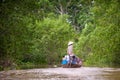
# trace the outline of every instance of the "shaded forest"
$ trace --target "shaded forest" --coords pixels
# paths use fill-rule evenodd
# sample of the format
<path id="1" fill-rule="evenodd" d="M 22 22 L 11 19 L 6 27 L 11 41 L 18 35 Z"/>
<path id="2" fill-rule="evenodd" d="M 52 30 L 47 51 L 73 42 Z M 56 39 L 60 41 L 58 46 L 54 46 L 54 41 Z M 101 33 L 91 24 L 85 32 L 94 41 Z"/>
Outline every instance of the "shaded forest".
<path id="1" fill-rule="evenodd" d="M 1 0 L 0 5 L 0 70 L 6 69 L 17 68 L 15 69 L 32 68 L 36 68 L 43 67 L 51 65 L 60 65 L 61 63 L 62 56 L 66 54 L 67 45 L 69 41 L 74 41 L 74 51 L 76 55 L 80 57 L 83 61 L 84 62 L 84 66 L 98 66 L 105 67 L 112 66 L 116 67 L 116 66 L 120 67 L 120 23 L 119 25 L 120 19 L 120 2 L 117 0 Z"/>

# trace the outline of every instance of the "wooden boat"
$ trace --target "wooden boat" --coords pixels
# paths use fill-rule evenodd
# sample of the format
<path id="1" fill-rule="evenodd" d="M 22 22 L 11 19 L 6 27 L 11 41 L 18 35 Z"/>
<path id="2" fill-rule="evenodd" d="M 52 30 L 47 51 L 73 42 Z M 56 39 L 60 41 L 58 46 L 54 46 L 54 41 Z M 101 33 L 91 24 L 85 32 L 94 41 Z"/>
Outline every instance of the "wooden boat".
<path id="1" fill-rule="evenodd" d="M 82 66 L 81 64 L 65 64 L 61 66 L 64 68 L 78 68 Z"/>
<path id="2" fill-rule="evenodd" d="M 79 57 L 75 56 L 71 56 L 67 55 L 63 57 L 62 62 L 62 67 L 65 68 L 78 68 L 82 66 L 82 61 Z"/>

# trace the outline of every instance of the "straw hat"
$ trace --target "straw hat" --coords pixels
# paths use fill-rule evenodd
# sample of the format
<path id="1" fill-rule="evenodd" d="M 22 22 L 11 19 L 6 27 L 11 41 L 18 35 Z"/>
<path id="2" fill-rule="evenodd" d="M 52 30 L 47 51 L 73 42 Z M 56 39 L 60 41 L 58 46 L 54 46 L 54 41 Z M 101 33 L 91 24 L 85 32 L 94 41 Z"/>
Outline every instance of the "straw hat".
<path id="1" fill-rule="evenodd" d="M 68 44 L 68 46 L 72 45 L 74 42 L 70 41 Z"/>

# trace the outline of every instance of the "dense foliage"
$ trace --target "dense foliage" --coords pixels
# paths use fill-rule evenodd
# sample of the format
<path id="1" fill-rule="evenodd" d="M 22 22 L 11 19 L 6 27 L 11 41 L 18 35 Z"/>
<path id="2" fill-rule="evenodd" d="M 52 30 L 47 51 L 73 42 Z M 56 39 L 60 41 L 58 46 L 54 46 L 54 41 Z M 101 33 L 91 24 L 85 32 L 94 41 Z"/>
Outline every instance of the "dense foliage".
<path id="1" fill-rule="evenodd" d="M 28 66 L 27 67 L 37 65 L 39 68 L 39 65 L 47 64 L 51 65 L 52 64 L 60 63 L 61 59 L 61 56 L 66 53 L 66 48 L 67 42 L 71 39 L 72 39 L 74 31 L 70 25 L 66 20 L 69 17 L 66 15 L 58 15 L 53 12 L 49 11 L 47 11 L 49 7 L 47 8 L 43 8 L 47 6 L 42 4 L 47 3 L 49 3 L 43 0 L 43 1 L 34 2 L 34 0 L 26 1 L 22 2 L 16 1 L 11 1 L 13 0 L 10 1 L 3 1 L 1 4 L 2 13 L 1 14 L 1 25 L 0 30 L 1 34 L 0 38 L 1 42 L 0 49 L 0 62 L 2 66 L 0 67 L 15 66 L 13 65 L 19 66 L 18 69 L 21 65 L 23 68 L 26 66 Z M 26 65 L 24 66 L 22 66 L 22 65 Z M 14 2 L 14 6 L 13 4 Z"/>
<path id="2" fill-rule="evenodd" d="M 93 15 L 93 22 L 88 22 L 85 26 L 85 27 L 82 32 L 81 37 L 80 35 L 78 46 L 76 47 L 78 51 L 77 52 L 77 53 L 81 53 L 81 55 L 85 60 L 85 62 L 88 66 L 88 64 L 93 65 L 98 65 L 100 66 L 104 64 L 104 66 L 110 65 L 109 66 L 115 65 L 113 66 L 115 66 L 120 64 L 119 62 L 120 60 L 120 28 L 119 24 L 120 18 L 119 20 L 120 15 L 119 10 L 120 12 L 120 7 L 118 1 L 116 0 L 106 1 L 106 0 L 104 1 L 97 1 L 95 2 L 93 7 L 90 10 L 90 11 Z"/>
<path id="3" fill-rule="evenodd" d="M 74 49 L 75 54 L 82 58 L 84 60 L 84 64 L 94 66 L 94 65 L 99 66 L 107 66 L 120 65 L 120 29 L 119 25 L 120 19 L 120 15 L 119 10 L 120 12 L 120 4 L 118 0 L 83 0 L 2 0 L 0 4 L 0 59 L 0 69 L 3 69 L 7 67 L 25 68 L 38 67 L 48 64 L 47 65 L 61 64 L 60 63 L 62 56 L 66 54 L 67 45 L 68 41 L 72 40 L 73 41 L 75 42 Z"/>

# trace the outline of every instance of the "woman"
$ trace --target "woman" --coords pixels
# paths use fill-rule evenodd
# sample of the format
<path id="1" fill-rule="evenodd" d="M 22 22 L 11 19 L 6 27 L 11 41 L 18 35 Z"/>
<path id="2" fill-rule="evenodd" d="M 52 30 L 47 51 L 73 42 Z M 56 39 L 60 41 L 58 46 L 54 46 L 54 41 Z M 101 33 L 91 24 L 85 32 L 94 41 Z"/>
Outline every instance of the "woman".
<path id="1" fill-rule="evenodd" d="M 69 56 L 73 56 L 74 55 L 73 50 L 73 42 L 71 40 L 68 44 L 67 53 Z"/>

